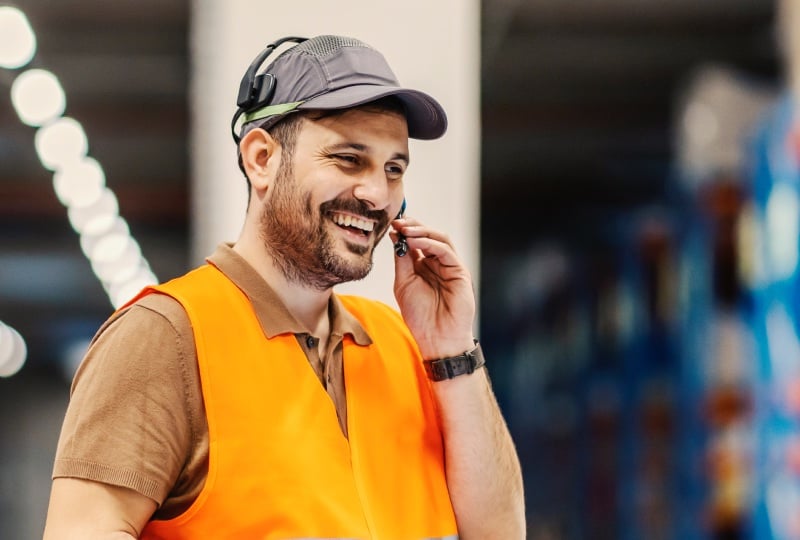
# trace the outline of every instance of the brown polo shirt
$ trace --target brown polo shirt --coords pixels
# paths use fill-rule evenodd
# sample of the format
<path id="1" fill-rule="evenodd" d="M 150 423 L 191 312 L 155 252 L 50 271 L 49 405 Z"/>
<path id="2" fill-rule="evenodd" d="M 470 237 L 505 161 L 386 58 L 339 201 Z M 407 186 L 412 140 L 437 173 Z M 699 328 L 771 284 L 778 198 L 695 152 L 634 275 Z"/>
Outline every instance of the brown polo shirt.
<path id="1" fill-rule="evenodd" d="M 92 480 L 130 488 L 160 503 L 153 519 L 166 519 L 179 515 L 193 502 L 202 489 L 208 469 L 208 434 L 192 330 L 186 313 L 177 301 L 165 295 L 151 294 L 112 317 L 100 328 L 76 374 L 56 454 L 53 477 L 70 477 Z M 312 368 L 334 403 L 343 435 L 347 437 L 347 417 L 342 357 L 342 338 L 349 333 L 359 345 L 369 344 L 371 340 L 359 322 L 333 296 L 329 304 L 330 334 L 324 358 L 320 358 L 317 340 L 296 320 L 262 277 L 229 246 L 223 245 L 208 259 L 248 296 L 265 335 L 269 338 L 290 332 L 295 335 Z"/>

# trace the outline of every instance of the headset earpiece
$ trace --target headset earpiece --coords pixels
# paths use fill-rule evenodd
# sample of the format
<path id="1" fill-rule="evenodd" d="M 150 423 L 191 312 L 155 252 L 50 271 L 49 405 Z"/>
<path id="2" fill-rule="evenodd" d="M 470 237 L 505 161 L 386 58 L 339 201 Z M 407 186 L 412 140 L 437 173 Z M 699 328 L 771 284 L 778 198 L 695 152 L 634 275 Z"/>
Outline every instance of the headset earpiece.
<path id="1" fill-rule="evenodd" d="M 275 89 L 276 78 L 272 74 L 266 73 L 264 74 L 256 75 L 253 85 L 251 99 L 254 104 L 266 104 L 270 102 Z"/>
<path id="2" fill-rule="evenodd" d="M 257 74 L 260 67 L 278 46 L 287 42 L 301 43 L 309 39 L 300 37 L 285 37 L 267 45 L 263 51 L 259 53 L 250 65 L 241 80 L 237 96 L 237 110 L 234 115 L 231 124 L 232 133 L 235 141 L 239 143 L 239 138 L 236 132 L 236 122 L 242 114 L 268 105 L 274 94 L 276 83 L 275 77 L 270 73 Z"/>

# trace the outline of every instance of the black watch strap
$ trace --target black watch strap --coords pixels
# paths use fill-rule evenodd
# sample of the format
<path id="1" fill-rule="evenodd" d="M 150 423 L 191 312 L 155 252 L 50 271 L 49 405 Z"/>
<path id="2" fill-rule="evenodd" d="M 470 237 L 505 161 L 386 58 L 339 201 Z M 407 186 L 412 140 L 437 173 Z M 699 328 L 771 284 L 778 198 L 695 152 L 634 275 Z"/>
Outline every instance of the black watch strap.
<path id="1" fill-rule="evenodd" d="M 476 342 L 475 347 L 471 350 L 457 356 L 424 361 L 424 366 L 429 379 L 433 381 L 440 381 L 454 378 L 460 375 L 472 373 L 485 365 L 485 359 L 481 349 L 480 344 Z"/>

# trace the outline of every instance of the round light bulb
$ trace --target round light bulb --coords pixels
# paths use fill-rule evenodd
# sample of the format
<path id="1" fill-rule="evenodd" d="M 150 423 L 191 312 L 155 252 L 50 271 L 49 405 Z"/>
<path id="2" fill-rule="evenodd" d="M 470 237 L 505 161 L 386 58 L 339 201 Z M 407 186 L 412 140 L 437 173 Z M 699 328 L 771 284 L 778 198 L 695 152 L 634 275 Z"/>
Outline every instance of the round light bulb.
<path id="1" fill-rule="evenodd" d="M 53 181 L 56 194 L 59 199 L 65 206 L 86 207 L 99 200 L 102 195 L 105 184 L 105 175 L 101 165 L 93 158 L 87 157 L 80 160 L 67 163 L 55 173 Z"/>
<path id="2" fill-rule="evenodd" d="M 142 259 L 140 246 L 133 238 L 129 237 L 123 248 L 114 258 L 103 260 L 96 259 L 91 261 L 92 267 L 95 274 L 104 284 L 131 279 L 142 265 Z"/>
<path id="3" fill-rule="evenodd" d="M 70 206 L 68 209 L 68 215 L 70 223 L 75 231 L 81 234 L 94 235 L 98 235 L 109 229 L 113 224 L 118 215 L 119 210 L 117 198 L 111 190 L 104 186 L 100 195 L 95 201 L 88 205 L 84 206 Z"/>
<path id="4" fill-rule="evenodd" d="M 72 162 L 77 161 L 85 157 L 88 150 L 88 141 L 85 133 L 80 123 L 70 117 L 63 117 L 38 129 L 35 136 L 35 147 L 40 160 L 45 168 L 55 171 Z"/>
<path id="5" fill-rule="evenodd" d="M 66 100 L 64 90 L 55 75 L 49 71 L 41 69 L 31 69 L 22 73 L 14 80 L 11 90 L 11 101 L 18 115 L 23 123 L 36 127 L 41 126 L 50 121 L 61 116 L 65 112 Z"/>
<path id="6" fill-rule="evenodd" d="M 17 69 L 29 63 L 35 54 L 36 50 L 36 40 L 35 35 L 26 17 L 19 9 L 9 6 L 0 6 L 0 67 L 8 69 Z"/>
<path id="7" fill-rule="evenodd" d="M 82 234 L 80 240 L 80 245 L 85 256 L 91 261 L 99 258 L 95 253 L 98 246 L 109 236 L 116 238 L 121 236 L 128 237 L 130 236 L 129 228 L 127 222 L 121 217 L 117 216 L 109 227 L 103 229 L 96 234 Z"/>
<path id="8" fill-rule="evenodd" d="M 122 233 L 110 232 L 99 237 L 95 244 L 90 256 L 91 263 L 107 263 L 115 261 L 121 257 L 128 248 L 131 238 L 128 233 Z"/>
<path id="9" fill-rule="evenodd" d="M 0 322 L 0 377 L 9 377 L 15 374 L 21 369 L 25 362 L 27 354 L 27 348 L 24 340 L 17 331 L 4 323 Z"/>

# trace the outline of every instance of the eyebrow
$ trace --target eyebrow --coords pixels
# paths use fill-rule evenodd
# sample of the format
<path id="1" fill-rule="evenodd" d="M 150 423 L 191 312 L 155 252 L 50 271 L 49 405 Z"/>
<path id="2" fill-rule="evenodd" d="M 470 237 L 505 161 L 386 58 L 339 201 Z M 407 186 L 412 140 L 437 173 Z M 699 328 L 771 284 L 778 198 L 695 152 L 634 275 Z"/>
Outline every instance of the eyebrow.
<path id="1" fill-rule="evenodd" d="M 341 143 L 338 143 L 325 147 L 325 152 L 332 152 L 346 150 L 354 150 L 368 154 L 370 151 L 370 147 L 361 143 L 349 142 L 345 142 Z M 408 154 L 399 152 L 392 155 L 390 159 L 404 161 L 407 166 L 410 162 L 410 158 Z"/>

